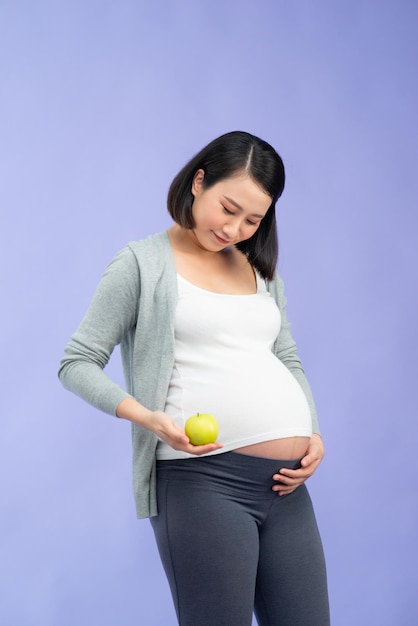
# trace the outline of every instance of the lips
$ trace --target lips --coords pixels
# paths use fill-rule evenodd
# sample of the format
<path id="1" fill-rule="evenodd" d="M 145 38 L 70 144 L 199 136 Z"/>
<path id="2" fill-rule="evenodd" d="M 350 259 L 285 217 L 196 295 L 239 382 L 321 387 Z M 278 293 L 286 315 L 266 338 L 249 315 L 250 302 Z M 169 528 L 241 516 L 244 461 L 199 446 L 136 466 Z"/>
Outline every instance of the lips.
<path id="1" fill-rule="evenodd" d="M 213 233 L 218 242 L 224 245 L 226 245 L 230 243 L 228 240 L 226 240 L 219 236 L 213 231 Z"/>

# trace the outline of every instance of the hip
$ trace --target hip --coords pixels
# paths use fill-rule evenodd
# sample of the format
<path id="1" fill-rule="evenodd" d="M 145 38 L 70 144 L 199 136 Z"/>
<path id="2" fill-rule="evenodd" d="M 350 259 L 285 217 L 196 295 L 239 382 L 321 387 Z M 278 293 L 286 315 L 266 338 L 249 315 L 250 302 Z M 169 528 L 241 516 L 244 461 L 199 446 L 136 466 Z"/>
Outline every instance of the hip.
<path id="1" fill-rule="evenodd" d="M 295 469 L 299 468 L 301 458 L 293 459 L 272 459 L 237 453 L 233 451 L 212 455 L 183 459 L 157 460 L 157 482 L 180 482 L 189 490 L 195 487 L 206 492 L 214 491 L 226 493 L 230 495 L 253 497 L 257 499 L 262 499 L 278 496 L 271 490 L 274 484 L 273 475 L 281 468 Z"/>

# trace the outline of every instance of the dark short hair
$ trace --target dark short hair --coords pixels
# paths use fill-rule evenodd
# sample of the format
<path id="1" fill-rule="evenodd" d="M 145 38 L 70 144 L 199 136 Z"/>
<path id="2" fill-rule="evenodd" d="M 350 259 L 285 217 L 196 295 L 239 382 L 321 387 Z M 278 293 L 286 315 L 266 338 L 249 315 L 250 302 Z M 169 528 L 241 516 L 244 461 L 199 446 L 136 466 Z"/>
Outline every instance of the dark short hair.
<path id="1" fill-rule="evenodd" d="M 172 182 L 168 193 L 167 208 L 174 221 L 184 228 L 190 229 L 195 226 L 192 214 L 193 196 L 191 190 L 194 177 L 198 169 L 204 170 L 203 188 L 208 189 L 220 181 L 234 176 L 245 171 L 272 199 L 272 203 L 254 235 L 250 238 L 237 244 L 237 248 L 241 250 L 262 277 L 271 280 L 275 271 L 278 257 L 278 242 L 276 226 L 275 206 L 284 189 L 285 179 L 285 172 L 282 159 L 272 146 L 265 141 L 251 134 L 240 131 L 233 131 L 217 138 L 211 142 L 198 153 L 181 169 Z"/>

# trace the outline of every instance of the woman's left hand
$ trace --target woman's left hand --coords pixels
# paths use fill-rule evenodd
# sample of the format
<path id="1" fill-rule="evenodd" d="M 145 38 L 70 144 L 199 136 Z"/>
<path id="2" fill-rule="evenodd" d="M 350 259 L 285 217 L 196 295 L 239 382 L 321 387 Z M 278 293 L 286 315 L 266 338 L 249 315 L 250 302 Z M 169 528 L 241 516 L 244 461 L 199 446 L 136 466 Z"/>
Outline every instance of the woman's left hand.
<path id="1" fill-rule="evenodd" d="M 291 493 L 313 475 L 320 463 L 325 453 L 322 438 L 317 434 L 313 434 L 305 455 L 301 461 L 301 468 L 294 470 L 284 468 L 280 469 L 278 473 L 273 475 L 273 479 L 278 482 L 271 488 L 280 495 L 285 495 Z"/>

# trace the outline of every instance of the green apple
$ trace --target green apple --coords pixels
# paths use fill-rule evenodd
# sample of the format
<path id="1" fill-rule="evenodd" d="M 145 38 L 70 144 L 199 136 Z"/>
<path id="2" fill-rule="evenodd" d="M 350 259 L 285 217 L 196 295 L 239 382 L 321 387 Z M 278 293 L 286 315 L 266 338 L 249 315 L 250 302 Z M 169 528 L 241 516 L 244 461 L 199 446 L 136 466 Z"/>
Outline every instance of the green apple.
<path id="1" fill-rule="evenodd" d="M 204 413 L 198 413 L 188 418 L 185 425 L 185 432 L 190 441 L 194 445 L 203 445 L 215 442 L 218 436 L 219 429 L 217 421 L 212 414 Z"/>

